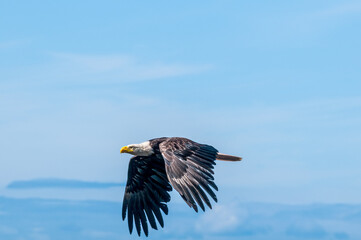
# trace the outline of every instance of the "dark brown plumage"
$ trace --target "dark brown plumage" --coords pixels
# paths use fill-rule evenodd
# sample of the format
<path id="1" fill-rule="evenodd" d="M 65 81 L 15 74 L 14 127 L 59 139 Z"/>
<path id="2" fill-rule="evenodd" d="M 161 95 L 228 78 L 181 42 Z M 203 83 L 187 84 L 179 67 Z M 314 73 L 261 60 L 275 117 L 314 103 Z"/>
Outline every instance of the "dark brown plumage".
<path id="1" fill-rule="evenodd" d="M 214 170 L 215 160 L 236 161 L 240 161 L 241 158 L 224 154 L 219 154 L 215 148 L 209 145 L 197 143 L 191 140 L 184 138 L 173 137 L 171 138 L 159 138 L 153 139 L 141 145 L 143 147 L 148 144 L 152 148 L 142 151 L 138 150 L 138 154 L 148 156 L 138 156 L 132 157 L 129 164 L 127 185 L 125 191 L 122 212 L 122 218 L 125 219 L 128 212 L 128 224 L 130 233 L 132 233 L 133 227 L 133 219 L 139 237 L 142 227 L 145 235 L 148 236 L 148 221 L 152 228 L 157 229 L 156 218 L 162 228 L 164 225 L 161 209 L 167 216 L 168 210 L 166 203 L 170 201 L 170 196 L 168 192 L 174 188 L 191 208 L 198 212 L 198 206 L 205 212 L 205 205 L 212 208 L 208 195 L 217 203 L 217 198 L 213 190 L 218 190 L 213 178 Z M 136 154 L 133 150 L 137 145 L 128 145 L 132 147 L 125 147 L 120 151 Z"/>

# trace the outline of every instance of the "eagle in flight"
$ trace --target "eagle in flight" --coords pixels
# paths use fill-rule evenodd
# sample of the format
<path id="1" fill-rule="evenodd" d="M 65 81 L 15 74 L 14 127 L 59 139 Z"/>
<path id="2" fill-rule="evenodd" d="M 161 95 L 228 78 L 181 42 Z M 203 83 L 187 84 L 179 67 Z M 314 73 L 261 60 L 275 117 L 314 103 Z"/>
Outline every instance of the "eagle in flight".
<path id="1" fill-rule="evenodd" d="M 122 209 L 122 218 L 125 219 L 128 212 L 128 224 L 130 233 L 132 233 L 133 227 L 133 218 L 138 235 L 140 236 L 142 226 L 145 235 L 148 236 L 148 222 L 153 229 L 157 229 L 156 218 L 162 228 L 164 224 L 163 218 L 160 210 L 167 215 L 168 209 L 166 203 L 170 201 L 170 196 L 168 192 L 172 191 L 172 187 L 178 192 L 187 204 L 198 213 L 198 206 L 205 212 L 204 202 L 211 209 L 212 207 L 207 194 L 217 203 L 217 198 L 212 189 L 219 190 L 214 182 L 213 171 L 215 160 L 232 161 L 239 161 L 243 158 L 219 153 L 214 147 L 205 144 L 201 144 L 185 138 L 175 137 L 163 137 L 154 139 L 138 144 L 132 144 L 121 148 L 120 153 L 128 153 L 134 155 L 130 160 L 128 171 L 128 177 L 126 185 Z"/>

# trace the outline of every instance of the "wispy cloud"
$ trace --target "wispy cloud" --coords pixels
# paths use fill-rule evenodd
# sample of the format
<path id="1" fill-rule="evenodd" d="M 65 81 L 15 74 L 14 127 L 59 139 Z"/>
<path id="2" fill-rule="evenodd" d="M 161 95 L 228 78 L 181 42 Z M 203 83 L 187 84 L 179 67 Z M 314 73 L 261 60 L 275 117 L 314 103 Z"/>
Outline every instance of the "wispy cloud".
<path id="1" fill-rule="evenodd" d="M 202 64 L 166 63 L 158 60 L 150 61 L 144 61 L 134 56 L 118 54 L 108 55 L 80 54 L 68 53 L 50 52 L 42 56 L 47 60 L 30 66 L 23 66 L 19 67 L 15 70 L 7 69 L 3 69 L 4 73 L 4 77 L 1 83 L 4 87 L 21 86 L 48 85 L 52 86 L 61 84 L 70 85 L 86 84 L 90 86 L 96 84 L 115 84 L 127 82 L 156 80 L 161 79 L 169 79 L 182 76 L 197 74 L 210 70 L 212 66 L 208 64 Z"/>
<path id="2" fill-rule="evenodd" d="M 90 55 L 66 53 L 51 53 L 52 56 L 64 63 L 68 63 L 81 69 L 85 69 L 91 72 L 102 73 L 107 72 L 111 72 L 120 79 L 133 80 L 144 80 L 155 79 L 193 74 L 205 71 L 209 69 L 211 65 L 198 65 L 176 64 L 157 62 L 144 62 L 133 56 L 125 55 Z"/>
<path id="3" fill-rule="evenodd" d="M 0 42 L 0 50 L 5 49 L 9 49 L 21 46 L 26 44 L 29 43 L 29 40 L 11 40 L 7 41 L 4 41 Z"/>
<path id="4" fill-rule="evenodd" d="M 80 84 L 84 83 L 91 84 L 122 83 L 132 81 L 140 81 L 170 78 L 187 75 L 198 74 L 211 69 L 211 65 L 194 65 L 178 63 L 166 63 L 159 61 L 143 61 L 133 56 L 125 55 L 94 55 L 66 53 L 49 53 L 47 62 L 40 63 L 36 66 L 26 67 L 20 71 L 6 73 L 8 83 L 10 81 L 28 83 L 55 84 L 59 83 L 74 84 Z"/>
<path id="5" fill-rule="evenodd" d="M 7 235 L 7 236 L 11 235 L 15 235 L 18 234 L 18 230 L 16 228 L 7 226 L 6 225 L 2 225 L 0 222 L 0 236 L 3 235 Z"/>
<path id="6" fill-rule="evenodd" d="M 89 71 L 97 71 L 101 72 L 104 71 L 108 71 L 121 68 L 125 68 L 136 64 L 136 60 L 134 57 L 125 55 L 87 55 L 83 54 L 63 53 L 50 53 L 51 56 L 63 62 L 70 63 L 70 64 L 89 69 Z"/>
<path id="7" fill-rule="evenodd" d="M 333 17 L 345 15 L 360 13 L 361 11 L 361 2 L 359 1 L 353 1 L 351 2 L 343 2 L 342 4 L 330 6 L 327 8 L 320 10 L 315 13 L 316 16 L 323 17 Z"/>
<path id="8" fill-rule="evenodd" d="M 292 237 L 296 237 L 301 238 L 308 239 L 312 238 L 319 239 L 327 237 L 327 232 L 320 226 L 312 224 L 308 224 L 311 225 L 306 227 L 302 226 L 289 226 L 286 230 L 286 234 Z"/>
<path id="9" fill-rule="evenodd" d="M 347 23 L 346 21 L 341 21 L 342 19 L 346 19 L 346 17 L 354 15 L 361 13 L 361 5 L 360 1 L 354 1 L 348 2 L 346 1 L 336 5 L 328 3 L 325 6 L 315 10 L 300 13 L 294 17 L 291 17 L 289 21 L 294 28 L 294 30 L 302 34 L 298 36 L 301 38 L 307 37 L 305 40 L 309 38 L 314 40 L 321 37 L 324 33 L 332 31 Z M 310 43 L 314 42 L 318 41 L 310 41 Z M 290 24 L 287 21 L 286 24 Z"/>
<path id="10" fill-rule="evenodd" d="M 9 184 L 8 184 L 7 188 L 12 189 L 23 189 L 46 188 L 72 188 L 70 189 L 79 188 L 92 188 L 99 189 L 124 186 L 124 184 L 122 183 L 104 182 L 95 182 L 75 180 L 61 179 L 34 179 L 32 180 L 14 181 Z"/>
<path id="11" fill-rule="evenodd" d="M 197 231 L 205 233 L 205 232 L 209 233 L 210 232 L 215 233 L 222 232 L 233 229 L 244 220 L 247 216 L 247 212 L 243 211 L 243 212 L 235 212 L 235 206 L 224 206 L 219 204 L 215 205 L 213 211 L 207 211 L 204 215 L 200 217 L 199 221 L 197 221 L 196 227 Z"/>
<path id="12" fill-rule="evenodd" d="M 89 230 L 85 230 L 83 233 L 84 235 L 93 239 L 107 239 L 111 237 L 116 237 L 116 234 L 113 232 L 107 231 L 109 232 L 105 231 L 101 231 Z"/>
<path id="13" fill-rule="evenodd" d="M 252 42 L 250 44 L 257 43 L 257 47 L 264 45 L 269 46 L 273 49 L 282 48 L 292 45 L 294 47 L 311 47 L 315 45 L 319 48 L 319 42 L 330 44 L 337 38 L 329 39 L 329 33 L 334 32 L 347 24 L 351 26 L 356 26 L 357 24 L 343 20 L 350 16 L 354 16 L 357 17 L 361 12 L 361 5 L 360 1 L 338 1 L 338 4 L 325 1 L 324 4 L 317 4 L 317 6 L 307 10 L 301 7 L 295 11 L 291 12 L 282 10 L 276 10 L 276 15 L 273 11 L 271 14 L 275 14 L 270 17 L 260 18 L 263 25 L 257 25 L 256 35 L 262 33 L 261 41 Z M 357 33 L 350 33 L 353 37 L 357 38 Z M 301 5 L 314 5 L 313 3 L 299 4 Z M 266 42 L 264 36 L 268 36 Z M 253 22 L 250 23 L 257 24 Z"/>
<path id="14" fill-rule="evenodd" d="M 32 239 L 39 240 L 49 240 L 51 239 L 49 235 L 45 232 L 44 233 L 44 229 L 41 227 L 35 227 L 31 229 L 31 233 L 28 235 L 30 235 Z"/>

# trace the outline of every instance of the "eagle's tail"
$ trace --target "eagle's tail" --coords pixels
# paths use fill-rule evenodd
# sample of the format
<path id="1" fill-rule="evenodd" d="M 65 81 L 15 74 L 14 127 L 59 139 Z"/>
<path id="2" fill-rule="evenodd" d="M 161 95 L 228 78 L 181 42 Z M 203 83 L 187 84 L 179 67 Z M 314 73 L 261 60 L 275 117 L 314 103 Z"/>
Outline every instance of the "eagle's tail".
<path id="1" fill-rule="evenodd" d="M 218 152 L 216 159 L 216 160 L 229 161 L 240 161 L 243 159 L 240 157 L 235 156 L 219 153 Z"/>

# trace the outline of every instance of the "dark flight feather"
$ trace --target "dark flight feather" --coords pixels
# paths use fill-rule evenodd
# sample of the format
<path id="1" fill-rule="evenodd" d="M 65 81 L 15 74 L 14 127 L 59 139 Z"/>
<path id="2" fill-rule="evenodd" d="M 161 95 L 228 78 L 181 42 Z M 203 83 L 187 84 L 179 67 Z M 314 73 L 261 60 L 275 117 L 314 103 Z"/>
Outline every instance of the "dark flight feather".
<path id="1" fill-rule="evenodd" d="M 211 210 L 212 206 L 208 195 L 217 203 L 217 197 L 212 188 L 217 191 L 219 190 L 214 182 L 214 167 L 216 160 L 231 161 L 241 161 L 240 157 L 233 156 L 219 153 L 215 148 L 209 145 L 200 144 L 185 138 L 169 138 L 164 137 L 149 140 L 150 145 L 154 153 L 146 157 L 140 156 L 132 157 L 129 164 L 127 185 L 125 191 L 122 209 L 122 218 L 125 219 L 128 213 L 128 225 L 130 233 L 132 233 L 134 226 L 139 236 L 142 230 L 147 237 L 149 232 L 148 222 L 153 229 L 157 229 L 157 220 L 161 227 L 165 227 L 161 209 L 164 214 L 168 215 L 168 208 L 166 203 L 170 201 L 170 196 L 168 192 L 174 188 L 191 208 L 198 212 L 198 207 L 204 211 L 206 204 Z"/>
<path id="2" fill-rule="evenodd" d="M 166 163 L 165 167 L 168 178 L 173 187 L 177 190 L 189 206 L 193 208 L 198 213 L 198 206 L 204 211 L 204 207 L 203 200 L 209 208 L 212 208 L 208 198 L 202 189 L 203 189 L 211 196 L 214 201 L 217 201 L 216 195 L 209 186 L 212 186 L 216 191 L 217 188 L 213 181 L 213 170 L 218 151 L 211 146 L 197 143 L 185 138 L 170 138 L 158 144 L 160 151 Z"/>
<path id="3" fill-rule="evenodd" d="M 165 173 L 164 164 L 158 162 L 163 160 L 154 156 L 144 157 L 137 156 L 130 159 L 128 174 L 128 178 L 124 196 L 122 211 L 122 218 L 125 219 L 127 212 L 128 214 L 128 224 L 130 233 L 132 233 L 133 227 L 133 219 L 138 234 L 140 237 L 141 226 L 146 237 L 148 235 L 148 231 L 147 218 L 152 228 L 157 229 L 156 222 L 154 216 L 155 215 L 161 227 L 164 226 L 163 218 L 161 214 L 160 209 L 166 214 L 169 214 L 165 203 L 170 201 L 170 196 L 168 192 L 172 190 Z"/>

